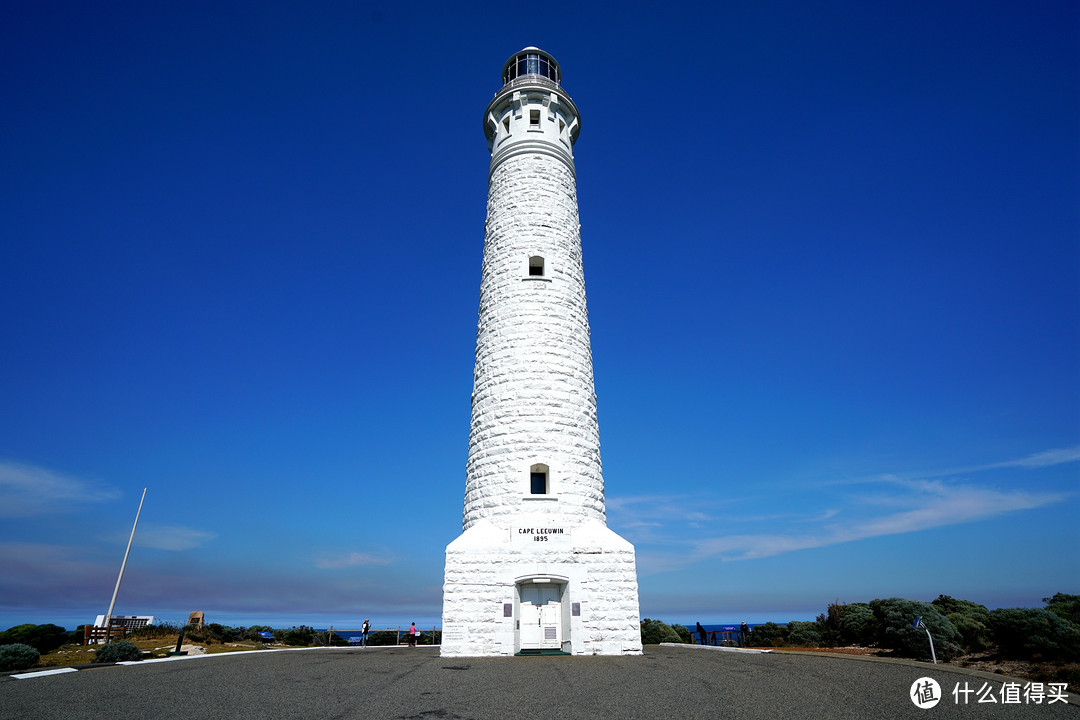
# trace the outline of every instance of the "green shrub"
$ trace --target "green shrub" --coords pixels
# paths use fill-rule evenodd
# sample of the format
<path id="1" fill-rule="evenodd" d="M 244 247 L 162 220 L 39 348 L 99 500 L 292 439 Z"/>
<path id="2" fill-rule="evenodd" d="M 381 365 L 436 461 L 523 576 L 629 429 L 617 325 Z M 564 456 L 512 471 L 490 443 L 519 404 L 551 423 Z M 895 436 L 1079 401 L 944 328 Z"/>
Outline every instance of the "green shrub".
<path id="1" fill-rule="evenodd" d="M 83 644 L 84 640 L 84 629 L 87 625 L 80 625 L 73 631 L 69 632 L 64 644 L 73 645 Z"/>
<path id="2" fill-rule="evenodd" d="M 273 627 L 262 625 L 254 625 L 247 628 L 244 635 L 247 639 L 265 643 L 265 639 L 258 633 L 263 632 L 274 632 Z M 278 633 L 275 633 L 275 638 L 277 638 Z"/>
<path id="3" fill-rule="evenodd" d="M 781 625 L 771 622 L 767 622 L 755 626 L 749 634 L 749 644 L 753 646 L 762 647 L 780 647 L 784 645 L 787 638 L 788 630 L 786 626 Z"/>
<path id="4" fill-rule="evenodd" d="M 315 633 L 312 627 L 303 626 L 294 627 L 284 631 L 281 636 L 281 641 L 290 646 L 307 646 L 313 644 L 315 640 Z"/>
<path id="5" fill-rule="evenodd" d="M 946 615 L 947 619 L 956 627 L 962 638 L 962 647 L 969 652 L 980 652 L 986 649 L 989 638 L 989 632 L 987 626 L 982 622 L 965 613 L 959 612 L 953 612 Z M 986 617 L 989 618 L 989 610 Z"/>
<path id="6" fill-rule="evenodd" d="M 1043 598 L 1043 602 L 1046 603 L 1046 609 L 1062 618 L 1080 626 L 1080 595 L 1073 595 L 1062 593 L 1057 593 L 1049 598 Z"/>
<path id="7" fill-rule="evenodd" d="M 828 604 L 826 613 L 818 615 L 816 620 L 821 637 L 821 644 L 824 646 L 833 647 L 841 644 L 839 626 L 840 618 L 843 612 L 844 606 L 837 602 Z"/>
<path id="8" fill-rule="evenodd" d="M 688 628 L 679 624 L 671 625 L 672 628 L 680 638 L 681 643 L 689 644 L 692 638 L 692 634 Z"/>
<path id="9" fill-rule="evenodd" d="M 369 633 L 368 645 L 377 646 L 392 646 L 398 643 L 398 637 L 396 631 L 381 630 Z"/>
<path id="10" fill-rule="evenodd" d="M 1003 654 L 1010 657 L 1069 661 L 1080 660 L 1080 627 L 1048 610 L 1039 608 L 995 609 L 989 613 L 988 627 L 992 638 Z"/>
<path id="11" fill-rule="evenodd" d="M 876 618 L 872 609 L 868 603 L 851 603 L 844 606 L 839 619 L 839 639 L 842 644 L 849 645 L 869 646 L 876 643 L 878 626 Z"/>
<path id="12" fill-rule="evenodd" d="M 208 634 L 215 640 L 222 643 L 231 642 L 237 642 L 244 639 L 246 634 L 245 628 L 238 628 L 229 626 L 225 626 L 217 623 L 211 623 L 205 626 Z"/>
<path id="13" fill-rule="evenodd" d="M 750 633 L 752 644 L 762 646 L 783 646 L 786 642 L 788 631 L 787 625 L 770 622 L 765 623 L 756 625 Z"/>
<path id="14" fill-rule="evenodd" d="M 0 634 L 0 645 L 4 645 L 18 643 L 28 645 L 36 649 L 40 653 L 47 653 L 63 645 L 68 641 L 69 633 L 62 627 L 52 624 L 35 625 L 31 624 L 21 624 L 8 629 Z"/>
<path id="15" fill-rule="evenodd" d="M 941 614 L 948 616 L 951 614 L 963 614 L 985 625 L 989 618 L 989 610 L 983 605 L 965 600 L 958 600 L 946 595 L 941 595 L 931 603 Z"/>
<path id="16" fill-rule="evenodd" d="M 792 621 L 787 624 L 788 631 L 787 644 L 792 646 L 811 647 L 820 647 L 822 644 L 822 637 L 818 623 L 805 621 Z"/>
<path id="17" fill-rule="evenodd" d="M 15 671 L 27 669 L 37 664 L 40 658 L 40 653 L 34 648 L 24 643 L 14 643 L 0 646 L 0 671 Z"/>
<path id="18" fill-rule="evenodd" d="M 138 647 L 133 643 L 129 641 L 117 641 L 106 644 L 97 651 L 96 656 L 93 662 L 98 663 L 130 661 L 134 661 L 141 660 L 142 654 Z"/>
<path id="19" fill-rule="evenodd" d="M 929 642 L 925 630 L 912 626 L 917 616 L 921 616 L 933 639 L 936 656 L 939 660 L 950 660 L 959 654 L 961 637 L 955 626 L 930 603 L 899 598 L 873 599 L 869 604 L 877 620 L 879 645 L 894 650 L 901 656 L 922 659 L 931 659 Z"/>
<path id="20" fill-rule="evenodd" d="M 989 611 L 985 606 L 966 600 L 959 600 L 946 595 L 940 595 L 931 604 L 955 626 L 960 635 L 960 643 L 968 652 L 978 652 L 986 649 L 989 638 L 989 634 L 986 624 L 989 619 Z"/>
<path id="21" fill-rule="evenodd" d="M 641 621 L 641 639 L 643 644 L 678 643 L 684 642 L 677 632 L 669 625 L 661 621 L 646 618 Z"/>

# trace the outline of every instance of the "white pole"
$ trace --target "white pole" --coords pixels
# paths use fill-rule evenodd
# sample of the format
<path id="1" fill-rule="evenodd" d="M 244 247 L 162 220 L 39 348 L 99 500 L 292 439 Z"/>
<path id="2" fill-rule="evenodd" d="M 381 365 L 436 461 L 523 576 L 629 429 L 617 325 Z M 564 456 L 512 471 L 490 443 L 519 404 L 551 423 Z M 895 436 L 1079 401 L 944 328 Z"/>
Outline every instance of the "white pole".
<path id="1" fill-rule="evenodd" d="M 105 626 L 106 644 L 112 641 L 110 632 L 112 615 L 116 599 L 130 550 L 146 492 L 146 488 L 144 488 L 132 530 L 114 591 L 104 623 Z"/>

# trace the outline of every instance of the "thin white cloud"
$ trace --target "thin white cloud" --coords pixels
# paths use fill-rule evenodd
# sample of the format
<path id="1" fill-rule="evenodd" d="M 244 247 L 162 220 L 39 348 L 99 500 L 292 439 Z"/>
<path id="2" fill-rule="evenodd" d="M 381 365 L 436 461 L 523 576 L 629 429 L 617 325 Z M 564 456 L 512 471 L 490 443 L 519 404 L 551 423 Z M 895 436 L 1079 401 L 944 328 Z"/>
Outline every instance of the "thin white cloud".
<path id="1" fill-rule="evenodd" d="M 111 501 L 120 497 L 119 491 L 115 488 L 76 478 L 68 477 L 44 468 L 0 459 L 0 517 L 24 517 L 81 510 L 86 506 Z"/>
<path id="2" fill-rule="evenodd" d="M 1056 449 L 1035 453 L 1020 459 L 1012 460 L 985 466 L 986 469 L 1002 467 L 1019 467 L 1028 468 L 1047 467 L 1080 460 L 1080 446 L 1070 448 Z"/>
<path id="3" fill-rule="evenodd" d="M 649 557 L 661 558 L 651 565 L 660 570 L 676 568 L 704 559 L 741 560 L 764 558 L 789 552 L 984 520 L 1008 513 L 1044 507 L 1067 499 L 1071 493 L 992 487 L 972 482 L 967 476 L 1000 468 L 1037 469 L 1080 461 L 1080 447 L 1042 451 L 1019 458 L 915 476 L 887 473 L 866 477 L 834 480 L 816 488 L 845 487 L 841 494 L 825 490 L 823 507 L 813 508 L 813 500 L 800 504 L 797 512 L 766 515 L 734 512 L 731 506 L 754 507 L 758 503 L 747 497 L 708 498 L 683 495 L 624 496 L 608 503 L 610 521 L 639 547 L 639 565 L 650 567 Z M 703 537 L 712 528 L 737 525 L 745 528 L 766 527 L 766 533 L 747 532 Z"/>
<path id="4" fill-rule="evenodd" d="M 391 558 L 366 553 L 354 552 L 334 556 L 321 558 L 315 562 L 316 566 L 321 569 L 338 569 L 358 566 L 381 565 L 387 565 L 392 562 Z"/>
<path id="5" fill-rule="evenodd" d="M 172 551 L 181 551 L 190 549 L 211 541 L 218 537 L 217 533 L 181 526 L 146 524 L 137 527 L 133 544 L 137 546 Z"/>
<path id="6" fill-rule="evenodd" d="M 925 477 L 944 478 L 1006 468 L 1036 469 L 1056 466 L 1073 462 L 1080 461 L 1080 445 L 1069 448 L 1062 448 L 1036 452 L 1023 457 L 945 470 L 940 472 L 926 473 L 921 476 Z"/>
<path id="7" fill-rule="evenodd" d="M 902 534 L 991 518 L 1005 513 L 1042 507 L 1063 500 L 1066 496 L 1060 493 L 1033 493 L 1021 491 L 1003 491 L 969 485 L 951 485 L 936 481 L 897 481 L 910 493 L 904 498 L 892 498 L 909 506 L 907 510 L 824 527 L 818 533 L 794 534 L 749 534 L 722 536 L 695 541 L 693 559 L 716 557 L 726 560 L 742 560 L 768 557 L 791 551 L 820 547 L 888 535 Z"/>

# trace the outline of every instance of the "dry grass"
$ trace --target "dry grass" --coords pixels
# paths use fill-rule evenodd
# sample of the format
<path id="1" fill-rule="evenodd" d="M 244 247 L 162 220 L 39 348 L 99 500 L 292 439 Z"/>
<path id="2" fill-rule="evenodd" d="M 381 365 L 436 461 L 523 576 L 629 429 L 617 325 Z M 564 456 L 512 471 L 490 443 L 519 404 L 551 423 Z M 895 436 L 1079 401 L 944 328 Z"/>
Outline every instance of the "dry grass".
<path id="1" fill-rule="evenodd" d="M 66 645 L 54 651 L 42 655 L 38 664 L 39 668 L 89 664 L 93 662 L 96 656 L 96 648 L 101 646 Z M 141 651 L 153 653 L 153 657 L 166 657 L 167 653 L 175 649 L 178 634 L 153 637 L 130 636 L 123 639 L 134 643 Z M 185 640 L 184 645 L 203 648 L 208 654 L 256 650 L 265 647 L 256 642 L 218 643 L 198 643 Z"/>

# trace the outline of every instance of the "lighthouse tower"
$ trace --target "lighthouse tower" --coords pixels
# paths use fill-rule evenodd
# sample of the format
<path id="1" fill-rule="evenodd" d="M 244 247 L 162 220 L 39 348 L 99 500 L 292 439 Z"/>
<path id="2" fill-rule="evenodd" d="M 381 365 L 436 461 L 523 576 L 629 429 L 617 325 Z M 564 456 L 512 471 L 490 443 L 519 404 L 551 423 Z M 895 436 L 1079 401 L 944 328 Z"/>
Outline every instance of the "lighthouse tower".
<path id="1" fill-rule="evenodd" d="M 487 656 L 549 653 L 590 654 L 638 654 L 641 650 L 634 547 L 606 527 L 605 503 L 578 214 L 573 147 L 581 127 L 578 109 L 562 87 L 561 69 L 552 55 L 530 46 L 511 57 L 503 67 L 502 86 L 484 111 L 483 124 L 491 155 L 462 535 L 446 547 L 442 649 L 443 656 Z"/>

